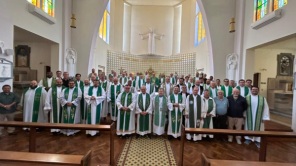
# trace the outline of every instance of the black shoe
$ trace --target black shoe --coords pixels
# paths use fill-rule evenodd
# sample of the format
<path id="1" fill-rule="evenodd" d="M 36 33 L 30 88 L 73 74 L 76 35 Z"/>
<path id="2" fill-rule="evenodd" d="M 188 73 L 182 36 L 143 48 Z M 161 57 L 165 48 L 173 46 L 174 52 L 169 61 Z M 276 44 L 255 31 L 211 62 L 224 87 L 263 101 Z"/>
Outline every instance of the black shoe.
<path id="1" fill-rule="evenodd" d="M 168 140 L 171 140 L 173 137 L 170 135 L 168 135 Z"/>
<path id="2" fill-rule="evenodd" d="M 136 139 L 138 139 L 140 135 L 137 134 L 136 137 Z"/>
<path id="3" fill-rule="evenodd" d="M 151 134 L 148 134 L 147 136 L 150 140 L 151 138 Z"/>
<path id="4" fill-rule="evenodd" d="M 91 137 L 91 135 L 89 134 L 87 134 L 87 137 Z"/>
<path id="5" fill-rule="evenodd" d="M 181 137 L 176 138 L 180 141 L 181 139 Z"/>

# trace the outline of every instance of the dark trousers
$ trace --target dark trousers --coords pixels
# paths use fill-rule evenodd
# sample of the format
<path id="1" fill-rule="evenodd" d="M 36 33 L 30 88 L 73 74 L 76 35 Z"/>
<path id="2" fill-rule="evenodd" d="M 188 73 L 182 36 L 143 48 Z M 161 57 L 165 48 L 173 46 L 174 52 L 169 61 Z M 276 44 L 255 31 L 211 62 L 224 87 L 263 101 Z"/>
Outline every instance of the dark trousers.
<path id="1" fill-rule="evenodd" d="M 216 115 L 216 117 L 213 117 L 213 125 L 214 129 L 228 129 L 227 120 L 227 116 L 225 115 Z M 214 136 L 218 139 L 226 140 L 226 136 L 224 135 L 216 135 Z"/>
<path id="2" fill-rule="evenodd" d="M 227 116 L 225 115 L 216 115 L 216 117 L 213 117 L 213 125 L 214 129 L 226 129 L 228 128 L 227 123 Z"/>

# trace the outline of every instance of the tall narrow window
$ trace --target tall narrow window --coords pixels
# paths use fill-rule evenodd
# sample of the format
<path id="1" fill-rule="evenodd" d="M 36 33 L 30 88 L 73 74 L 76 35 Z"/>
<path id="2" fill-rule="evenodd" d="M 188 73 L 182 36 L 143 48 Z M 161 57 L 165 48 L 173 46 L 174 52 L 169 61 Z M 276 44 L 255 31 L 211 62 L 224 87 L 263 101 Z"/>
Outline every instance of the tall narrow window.
<path id="1" fill-rule="evenodd" d="M 54 17 L 55 15 L 55 0 L 27 0 L 28 2 L 41 9 L 46 13 L 51 16 Z"/>
<path id="2" fill-rule="evenodd" d="M 110 0 L 109 0 L 108 4 L 104 12 L 103 17 L 100 24 L 99 33 L 99 37 L 103 39 L 105 42 L 109 44 L 110 24 Z"/>
<path id="3" fill-rule="evenodd" d="M 263 17 L 268 13 L 268 0 L 255 0 L 254 2 L 256 6 L 255 9 L 255 21 L 259 20 Z"/>
<path id="4" fill-rule="evenodd" d="M 203 20 L 202 15 L 199 8 L 197 1 L 196 4 L 196 9 L 195 26 L 195 41 L 194 45 L 197 46 L 205 39 L 206 35 L 206 33 Z"/>
<path id="5" fill-rule="evenodd" d="M 288 3 L 288 0 L 274 0 L 273 3 L 273 11 L 274 11 L 284 6 Z"/>

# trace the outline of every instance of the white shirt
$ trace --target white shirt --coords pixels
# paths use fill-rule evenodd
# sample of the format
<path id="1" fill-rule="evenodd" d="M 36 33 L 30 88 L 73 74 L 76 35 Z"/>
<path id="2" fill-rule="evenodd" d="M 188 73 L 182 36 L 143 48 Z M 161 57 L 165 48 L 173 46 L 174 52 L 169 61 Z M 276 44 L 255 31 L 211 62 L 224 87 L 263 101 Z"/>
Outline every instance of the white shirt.
<path id="1" fill-rule="evenodd" d="M 170 94 L 170 87 L 171 87 L 170 83 L 166 83 L 166 95 L 169 96 Z"/>
<path id="2" fill-rule="evenodd" d="M 245 97 L 245 87 L 241 87 L 240 85 L 240 95 L 243 97 Z"/>
<path id="3" fill-rule="evenodd" d="M 225 94 L 227 98 L 229 96 L 228 92 L 229 86 L 224 86 L 225 88 Z"/>
<path id="4" fill-rule="evenodd" d="M 212 98 L 215 98 L 216 96 L 216 89 L 212 89 L 211 87 L 212 94 Z"/>
<path id="5" fill-rule="evenodd" d="M 146 93 L 150 94 L 150 83 L 146 83 Z"/>

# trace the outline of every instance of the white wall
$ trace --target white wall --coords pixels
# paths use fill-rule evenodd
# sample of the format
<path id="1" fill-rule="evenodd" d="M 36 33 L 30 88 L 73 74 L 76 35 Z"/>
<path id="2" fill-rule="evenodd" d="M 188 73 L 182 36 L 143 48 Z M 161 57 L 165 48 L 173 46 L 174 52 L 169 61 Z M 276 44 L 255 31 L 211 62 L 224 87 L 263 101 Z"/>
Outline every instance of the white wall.
<path id="1" fill-rule="evenodd" d="M 229 22 L 232 17 L 235 17 L 235 12 L 236 0 L 225 0 L 221 1 L 213 0 L 201 0 L 204 9 L 205 10 L 201 9 L 203 16 L 203 20 L 208 19 L 205 21 L 206 27 L 206 31 L 208 27 L 207 33 L 208 45 L 212 52 L 213 53 L 209 52 L 210 56 L 210 61 L 213 57 L 213 73 L 208 73 L 214 75 L 214 77 L 222 78 L 226 78 L 226 56 L 234 51 L 234 35 L 229 32 Z"/>
<path id="2" fill-rule="evenodd" d="M 75 48 L 78 54 L 77 61 L 77 72 L 81 72 L 82 76 L 86 76 L 89 72 L 93 66 L 93 62 L 94 60 L 97 37 L 98 31 L 103 14 L 109 0 L 89 0 L 85 1 L 79 0 L 74 0 L 73 3 L 74 13 L 76 14 L 77 24 L 77 28 L 72 30 L 72 37 L 71 39 L 72 47 Z"/>
<path id="3" fill-rule="evenodd" d="M 8 20 L 2 17 L 1 13 L 0 16 L 0 41 L 3 41 L 5 45 L 5 49 L 13 49 L 13 27 L 12 23 Z M 6 84 L 8 84 L 12 87 L 13 80 L 11 79 L 5 81 L 4 82 L 0 82 L 0 92 L 2 92 L 2 86 Z M 0 54 L 0 58 L 4 58 L 8 60 L 13 62 L 13 56 L 9 56 L 9 57 L 1 55 Z"/>
<path id="4" fill-rule="evenodd" d="M 131 40 L 130 42 L 131 32 L 131 10 L 132 6 L 128 4 L 124 4 L 123 19 L 123 47 L 122 45 L 123 49 L 123 52 L 125 52 L 129 53 L 130 51 L 130 44 Z"/>
<path id="5" fill-rule="evenodd" d="M 179 6 L 174 7 L 174 19 L 173 36 L 173 54 L 175 55 L 180 53 L 181 49 L 181 35 L 182 19 L 182 5 L 177 5 Z"/>
<path id="6" fill-rule="evenodd" d="M 45 77 L 45 66 L 51 66 L 51 44 L 45 43 L 36 43 L 24 42 L 26 43 L 15 42 L 15 47 L 19 45 L 27 45 L 31 48 L 30 61 L 30 66 L 32 70 L 37 70 L 37 79 L 38 81 Z M 55 72 L 54 70 L 53 72 Z"/>
<path id="7" fill-rule="evenodd" d="M 277 55 L 281 53 L 290 53 L 294 54 L 295 52 L 295 50 L 287 49 L 257 49 L 255 50 L 254 65 L 254 73 L 261 73 L 261 82 L 265 82 L 266 84 L 260 84 L 260 94 L 266 97 L 267 93 L 267 80 L 269 78 L 276 78 L 277 72 Z M 261 69 L 266 69 L 266 71 L 265 71 Z"/>
<path id="8" fill-rule="evenodd" d="M 132 6 L 131 19 L 131 47 L 130 52 L 137 55 L 144 54 L 148 54 L 148 39 L 142 40 L 139 34 L 149 32 L 149 28 L 155 28 L 155 33 L 159 34 L 163 34 L 165 35 L 162 40 L 155 39 L 155 50 L 156 54 L 161 55 L 172 55 L 173 30 L 174 16 L 174 8 L 170 6 Z"/>

